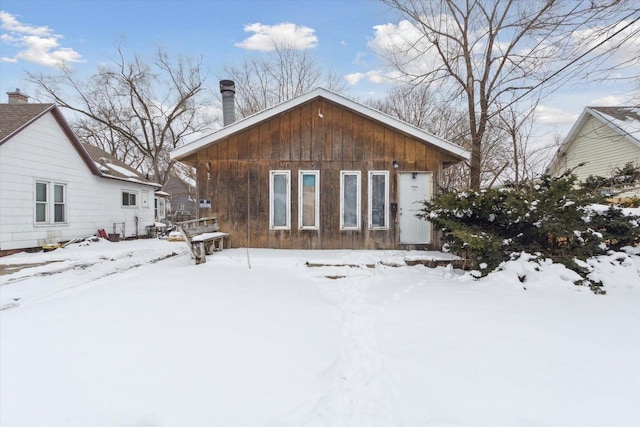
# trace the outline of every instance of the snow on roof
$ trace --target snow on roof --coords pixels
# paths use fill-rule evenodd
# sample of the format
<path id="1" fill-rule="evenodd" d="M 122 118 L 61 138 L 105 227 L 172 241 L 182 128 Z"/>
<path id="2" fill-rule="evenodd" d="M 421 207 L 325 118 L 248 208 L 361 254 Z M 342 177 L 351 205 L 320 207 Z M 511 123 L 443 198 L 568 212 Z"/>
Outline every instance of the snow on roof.
<path id="1" fill-rule="evenodd" d="M 123 167 L 121 167 L 112 163 L 107 163 L 105 166 L 111 169 L 116 171 L 125 176 L 132 177 L 138 177 L 138 173 L 132 171 Z"/>
<path id="2" fill-rule="evenodd" d="M 623 133 L 635 139 L 638 144 L 640 144 L 640 107 L 588 107 L 595 115 L 599 115 L 601 119 L 609 123 Z"/>
<path id="3" fill-rule="evenodd" d="M 171 160 L 181 160 L 206 147 L 229 136 L 259 123 L 269 118 L 312 100 L 320 97 L 355 111 L 370 118 L 392 127 L 413 137 L 444 150 L 461 159 L 470 159 L 470 153 L 462 147 L 386 114 L 372 108 L 349 99 L 323 88 L 317 88 L 312 91 L 269 108 L 231 124 L 221 129 L 176 149 L 171 152 Z"/>
<path id="4" fill-rule="evenodd" d="M 91 158 L 103 177 L 129 182 L 147 185 L 157 187 L 162 187 L 159 183 L 154 182 L 138 171 L 127 165 L 109 153 L 95 146 L 86 143 L 82 143 L 82 147 Z"/>

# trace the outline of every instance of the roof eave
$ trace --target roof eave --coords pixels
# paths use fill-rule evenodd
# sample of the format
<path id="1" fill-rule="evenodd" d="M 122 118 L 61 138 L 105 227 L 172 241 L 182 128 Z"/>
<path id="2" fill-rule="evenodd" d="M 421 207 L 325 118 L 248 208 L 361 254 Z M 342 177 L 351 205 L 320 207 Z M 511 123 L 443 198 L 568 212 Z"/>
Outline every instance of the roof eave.
<path id="1" fill-rule="evenodd" d="M 385 124 L 394 127 L 400 131 L 424 142 L 444 150 L 461 160 L 470 160 L 470 153 L 463 148 L 418 128 L 401 121 L 365 105 L 361 104 L 322 88 L 318 88 L 305 94 L 287 101 L 243 119 L 172 151 L 170 155 L 170 159 L 179 161 L 185 159 L 201 149 L 217 142 L 235 133 L 256 125 L 262 121 L 317 98 L 321 97 L 353 110 Z"/>

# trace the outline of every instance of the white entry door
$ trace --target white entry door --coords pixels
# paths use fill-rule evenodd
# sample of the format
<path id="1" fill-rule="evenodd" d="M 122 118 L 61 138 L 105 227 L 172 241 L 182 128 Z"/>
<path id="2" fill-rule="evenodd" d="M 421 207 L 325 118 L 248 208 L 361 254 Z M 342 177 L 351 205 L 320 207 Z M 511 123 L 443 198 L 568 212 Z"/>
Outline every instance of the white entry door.
<path id="1" fill-rule="evenodd" d="M 399 201 L 398 212 L 399 218 L 400 240 L 400 244 L 423 244 L 430 243 L 431 239 L 431 224 L 423 219 L 416 217 L 422 206 L 423 200 L 430 200 L 432 188 L 431 183 L 431 173 L 423 172 L 403 172 L 399 174 L 399 183 L 398 187 L 399 195 Z"/>

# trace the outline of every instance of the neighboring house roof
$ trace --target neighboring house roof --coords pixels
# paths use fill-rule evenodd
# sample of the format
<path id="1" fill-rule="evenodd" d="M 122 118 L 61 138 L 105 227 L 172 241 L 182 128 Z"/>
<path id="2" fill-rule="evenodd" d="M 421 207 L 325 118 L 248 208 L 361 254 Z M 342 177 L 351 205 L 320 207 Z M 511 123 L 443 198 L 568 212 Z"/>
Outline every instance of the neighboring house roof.
<path id="1" fill-rule="evenodd" d="M 97 168 L 66 121 L 59 108 L 54 104 L 5 103 L 0 105 L 0 146 L 29 126 L 41 117 L 50 112 L 87 166 L 94 175 L 101 176 L 99 169 Z"/>
<path id="2" fill-rule="evenodd" d="M 54 104 L 6 103 L 0 103 L 0 146 L 25 129 L 45 114 L 51 113 L 69 140 L 91 172 L 96 176 L 144 184 L 160 188 L 160 184 L 148 180 L 141 174 L 118 160 L 106 152 L 90 145 L 81 143 L 65 119 L 59 108 Z M 100 162 L 101 157 L 108 159 L 112 167 L 103 167 Z"/>
<path id="3" fill-rule="evenodd" d="M 601 120 L 609 125 L 630 141 L 640 147 L 640 106 L 633 107 L 587 107 L 596 118 L 599 114 Z"/>
<path id="4" fill-rule="evenodd" d="M 87 151 L 96 166 L 104 177 L 112 178 L 132 182 L 140 183 L 154 186 L 160 188 L 160 184 L 154 182 L 141 173 L 130 166 L 119 160 L 114 156 L 107 152 L 97 147 L 86 143 L 82 143 L 83 148 Z"/>
<path id="5" fill-rule="evenodd" d="M 0 144 L 19 132 L 41 116 L 55 108 L 55 104 L 0 104 Z"/>
<path id="6" fill-rule="evenodd" d="M 547 173 L 554 168 L 560 156 L 565 153 L 568 148 L 580 131 L 590 117 L 597 119 L 606 126 L 640 148 L 640 106 L 619 106 L 615 107 L 586 107 L 576 122 L 571 129 L 546 169 Z"/>
<path id="7" fill-rule="evenodd" d="M 246 129 L 293 108 L 318 98 L 323 98 L 361 114 L 367 117 L 392 127 L 413 137 L 423 142 L 437 147 L 462 160 L 471 158 L 469 152 L 463 148 L 457 145 L 367 106 L 356 102 L 335 93 L 322 88 L 318 88 L 308 93 L 284 102 L 226 126 L 219 130 L 174 150 L 171 154 L 171 159 L 180 160 L 189 156 L 203 148 L 220 141 L 233 134 Z"/>

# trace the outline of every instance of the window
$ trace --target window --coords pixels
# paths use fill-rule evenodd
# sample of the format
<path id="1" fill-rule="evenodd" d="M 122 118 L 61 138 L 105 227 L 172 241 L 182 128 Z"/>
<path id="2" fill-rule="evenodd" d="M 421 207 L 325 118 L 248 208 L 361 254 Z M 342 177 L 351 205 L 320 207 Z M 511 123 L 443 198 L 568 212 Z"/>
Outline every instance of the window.
<path id="1" fill-rule="evenodd" d="M 286 170 L 276 171 L 270 171 L 270 229 L 290 229 L 290 171 Z"/>
<path id="2" fill-rule="evenodd" d="M 368 202 L 369 229 L 388 229 L 389 183 L 389 171 L 369 171 L 368 196 Z"/>
<path id="3" fill-rule="evenodd" d="M 65 186 L 60 184 L 54 184 L 54 223 L 64 223 L 66 215 L 65 214 Z"/>
<path id="4" fill-rule="evenodd" d="M 340 228 L 344 230 L 355 230 L 360 229 L 361 194 L 361 176 L 360 171 L 341 171 L 340 192 Z"/>
<path id="5" fill-rule="evenodd" d="M 299 228 L 304 229 L 319 229 L 319 171 L 299 171 Z"/>
<path id="6" fill-rule="evenodd" d="M 122 205 L 125 206 L 136 206 L 136 193 L 126 191 L 122 191 Z"/>
<path id="7" fill-rule="evenodd" d="M 35 182 L 35 220 L 36 224 L 66 223 L 66 186 L 63 184 L 40 181 Z"/>
<path id="8" fill-rule="evenodd" d="M 48 183 L 42 182 L 36 182 L 36 223 L 48 223 L 48 213 L 49 209 L 48 198 Z"/>

